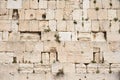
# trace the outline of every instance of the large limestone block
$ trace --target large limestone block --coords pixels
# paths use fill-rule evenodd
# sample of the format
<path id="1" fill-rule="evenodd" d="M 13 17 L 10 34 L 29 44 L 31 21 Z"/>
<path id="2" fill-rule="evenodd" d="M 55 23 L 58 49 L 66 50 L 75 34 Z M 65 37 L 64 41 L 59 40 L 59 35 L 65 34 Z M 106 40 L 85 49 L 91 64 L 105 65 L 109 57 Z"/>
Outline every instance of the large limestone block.
<path id="1" fill-rule="evenodd" d="M 5 31 L 3 33 L 2 39 L 3 37 L 3 41 L 8 41 L 8 38 L 9 32 Z M 1 35 L 1 34 L 0 33 L 0 35 Z"/>
<path id="2" fill-rule="evenodd" d="M 82 17 L 82 10 L 80 9 L 75 9 L 74 11 L 73 9 L 72 16 L 73 16 L 73 20 L 81 20 L 82 19 L 81 15 Z"/>
<path id="3" fill-rule="evenodd" d="M 22 9 L 19 9 L 18 12 L 19 16 L 19 20 L 24 20 L 25 19 L 25 15 L 24 11 L 26 10 Z"/>
<path id="4" fill-rule="evenodd" d="M 24 52 L 24 58 L 25 62 L 27 62 L 30 63 L 28 62 L 35 63 L 39 63 L 41 60 L 41 56 L 40 52 L 36 51 L 34 52 Z"/>
<path id="5" fill-rule="evenodd" d="M 106 8 L 110 8 L 110 0 L 104 0 L 104 2 L 102 2 L 103 6 L 103 8 L 108 9 Z"/>
<path id="6" fill-rule="evenodd" d="M 30 0 L 30 8 L 33 9 L 38 9 L 38 4 L 39 6 L 38 0 Z"/>
<path id="7" fill-rule="evenodd" d="M 19 31 L 29 31 L 30 30 L 29 27 L 30 22 L 27 20 L 20 20 L 19 23 Z"/>
<path id="8" fill-rule="evenodd" d="M 102 41 L 106 41 L 106 36 L 105 38 L 106 35 L 102 32 L 98 32 L 96 33 L 92 33 L 91 35 L 92 41 L 99 41 L 97 42 Z"/>
<path id="9" fill-rule="evenodd" d="M 112 20 L 117 17 L 116 12 L 116 10 L 108 10 L 108 19 L 111 20 Z"/>
<path id="10" fill-rule="evenodd" d="M 39 9 L 41 10 L 36 10 L 35 12 L 37 21 L 38 20 L 43 20 L 45 19 L 41 16 L 46 15 L 46 11 L 42 9 L 43 10 Z"/>
<path id="11" fill-rule="evenodd" d="M 111 23 L 111 27 L 110 28 L 112 32 L 118 32 L 119 30 L 119 24 L 120 26 L 119 22 L 112 21 Z"/>
<path id="12" fill-rule="evenodd" d="M 90 6 L 90 1 L 88 0 L 84 0 L 83 3 L 83 7 L 84 9 L 88 9 Z"/>
<path id="13" fill-rule="evenodd" d="M 27 41 L 29 42 L 25 42 L 25 51 L 30 52 L 31 52 L 37 49 L 35 49 L 36 47 L 34 46 L 37 46 L 37 42 L 31 41 Z"/>
<path id="14" fill-rule="evenodd" d="M 23 9 L 29 9 L 30 7 L 30 3 L 29 5 L 30 1 L 31 0 L 21 0 L 23 1 L 22 6 Z"/>
<path id="15" fill-rule="evenodd" d="M 36 19 L 36 13 L 35 15 L 36 10 L 28 9 L 30 10 L 25 10 L 25 19 Z"/>
<path id="16" fill-rule="evenodd" d="M 108 14 L 107 10 L 103 9 L 100 9 L 98 12 L 98 19 L 107 19 L 108 18 Z"/>
<path id="17" fill-rule="evenodd" d="M 107 41 L 120 41 L 120 34 L 117 32 L 107 32 Z"/>
<path id="18" fill-rule="evenodd" d="M 58 20 L 63 20 L 63 9 L 56 9 L 55 12 L 55 19 Z"/>
<path id="19" fill-rule="evenodd" d="M 119 63 L 120 61 L 118 58 L 120 57 L 120 56 L 119 52 L 117 52 L 105 51 L 104 54 L 104 58 L 107 63 Z M 109 54 L 108 55 L 108 53 L 109 53 Z"/>
<path id="20" fill-rule="evenodd" d="M 88 14 L 89 12 L 88 17 L 90 19 L 97 19 L 97 11 L 94 9 L 88 9 Z"/>
<path id="21" fill-rule="evenodd" d="M 40 39 L 40 35 L 37 33 L 21 33 L 20 36 L 20 40 L 23 41 L 39 41 Z"/>
<path id="22" fill-rule="evenodd" d="M 47 9 L 48 6 L 46 5 L 48 4 L 47 1 L 41 0 L 39 2 L 39 9 Z"/>
<path id="23" fill-rule="evenodd" d="M 40 52 L 41 50 L 42 52 L 44 47 L 43 42 L 38 42 L 35 44 L 34 51 L 39 51 Z"/>
<path id="24" fill-rule="evenodd" d="M 57 24 L 56 20 L 49 20 L 49 27 L 51 31 L 56 31 L 56 28 Z"/>
<path id="25" fill-rule="evenodd" d="M 75 64 L 73 63 L 64 63 L 63 65 L 64 69 L 64 72 L 67 73 L 75 73 Z"/>
<path id="26" fill-rule="evenodd" d="M 7 8 L 7 1 L 1 0 L 0 3 L 1 6 L 0 7 L 4 9 Z"/>
<path id="27" fill-rule="evenodd" d="M 67 32 L 68 31 L 75 31 L 75 29 L 73 21 L 69 20 L 71 21 L 66 21 Z"/>
<path id="28" fill-rule="evenodd" d="M 39 21 L 35 20 L 31 20 L 29 24 L 29 26 L 28 26 L 30 31 L 38 31 Z"/>
<path id="29" fill-rule="evenodd" d="M 99 31 L 99 28 L 100 26 L 98 21 L 92 21 L 92 31 Z"/>
<path id="30" fill-rule="evenodd" d="M 72 33 L 70 32 L 59 32 L 60 40 L 63 41 L 71 41 L 71 37 Z"/>
<path id="31" fill-rule="evenodd" d="M 119 1 L 120 0 L 114 0 L 112 1 L 111 1 L 113 6 L 111 7 L 114 8 L 119 9 L 120 6 Z"/>
<path id="32" fill-rule="evenodd" d="M 39 21 L 39 23 L 38 30 L 41 31 L 45 31 L 45 33 L 47 29 L 49 33 L 50 28 L 49 27 L 49 22 L 47 21 Z"/>
<path id="33" fill-rule="evenodd" d="M 41 40 L 44 41 L 48 41 L 46 40 L 50 41 L 54 41 L 56 39 L 55 36 L 56 32 L 45 32 L 41 34 Z"/>
<path id="34" fill-rule="evenodd" d="M 18 26 L 19 24 L 17 20 L 12 20 L 12 26 L 11 27 L 13 32 L 18 32 Z"/>
<path id="35" fill-rule="evenodd" d="M 56 9 L 56 1 L 48 1 L 48 9 Z"/>
<path id="36" fill-rule="evenodd" d="M 0 20 L 0 31 L 11 31 L 11 21 L 9 20 Z"/>
<path id="37" fill-rule="evenodd" d="M 0 51 L 6 51 L 7 45 L 7 43 L 5 42 L 0 42 Z"/>
<path id="38" fill-rule="evenodd" d="M 20 39 L 20 32 L 13 32 L 8 34 L 10 35 L 8 37 L 9 41 L 19 41 Z"/>
<path id="39" fill-rule="evenodd" d="M 8 15 L 9 11 L 9 10 L 4 8 L 2 9 L 0 9 L 0 19 L 8 19 L 9 17 L 9 13 Z"/>
<path id="40" fill-rule="evenodd" d="M 104 20 L 102 21 L 99 22 L 100 27 L 99 25 L 100 29 L 100 31 L 110 31 L 110 27 L 109 29 L 110 25 L 110 21 Z M 97 23 L 97 22 L 96 21 L 96 23 Z"/>
<path id="41" fill-rule="evenodd" d="M 78 39 L 82 41 L 91 40 L 91 34 L 89 33 L 78 33 L 77 36 Z"/>
<path id="42" fill-rule="evenodd" d="M 56 5 L 58 9 L 60 8 L 64 8 L 65 6 L 65 1 L 57 1 Z"/>
<path id="43" fill-rule="evenodd" d="M 66 31 L 66 21 L 57 21 L 57 31 Z"/>
<path id="44" fill-rule="evenodd" d="M 7 52 L 8 53 L 3 52 L 1 53 L 0 54 L 1 59 L 0 57 L 0 63 L 12 63 L 13 61 L 13 59 L 14 53 L 9 52 L 11 53 Z"/>
<path id="45" fill-rule="evenodd" d="M 7 3 L 7 8 L 10 9 L 17 9 L 22 8 L 22 0 L 8 0 Z"/>
<path id="46" fill-rule="evenodd" d="M 102 3 L 103 5 L 102 1 L 103 2 L 102 0 L 96 0 L 96 5 L 93 0 L 93 4 L 94 3 L 96 7 L 102 8 L 103 7 Z"/>
<path id="47" fill-rule="evenodd" d="M 46 19 L 49 20 L 56 18 L 55 17 L 55 10 L 49 9 L 47 9 L 46 12 Z"/>

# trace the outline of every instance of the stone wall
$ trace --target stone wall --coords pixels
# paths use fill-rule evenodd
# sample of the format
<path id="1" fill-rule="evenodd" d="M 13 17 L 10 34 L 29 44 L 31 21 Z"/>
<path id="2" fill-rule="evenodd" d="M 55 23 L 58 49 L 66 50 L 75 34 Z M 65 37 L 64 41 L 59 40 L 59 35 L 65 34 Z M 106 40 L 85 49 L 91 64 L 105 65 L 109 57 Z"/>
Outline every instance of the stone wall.
<path id="1" fill-rule="evenodd" d="M 120 0 L 0 0 L 0 80 L 120 80 Z"/>

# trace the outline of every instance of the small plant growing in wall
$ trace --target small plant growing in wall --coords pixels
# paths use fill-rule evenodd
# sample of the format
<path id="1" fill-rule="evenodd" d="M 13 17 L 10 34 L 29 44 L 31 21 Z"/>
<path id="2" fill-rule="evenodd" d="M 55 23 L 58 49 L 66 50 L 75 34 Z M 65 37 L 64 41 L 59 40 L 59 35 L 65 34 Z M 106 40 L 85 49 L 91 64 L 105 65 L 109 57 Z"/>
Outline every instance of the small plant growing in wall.
<path id="1" fill-rule="evenodd" d="M 91 63 L 96 63 L 96 61 L 92 60 Z"/>
<path id="2" fill-rule="evenodd" d="M 112 3 L 109 3 L 110 6 L 112 6 Z"/>
<path id="3" fill-rule="evenodd" d="M 49 27 L 48 29 L 44 29 L 44 32 L 50 32 L 51 31 Z"/>
<path id="4" fill-rule="evenodd" d="M 73 23 L 76 24 L 77 24 L 77 21 L 75 19 Z"/>
<path id="5" fill-rule="evenodd" d="M 99 9 L 99 7 L 96 7 L 95 10 L 98 11 Z"/>
<path id="6" fill-rule="evenodd" d="M 64 74 L 64 73 L 63 69 L 59 69 L 59 70 L 56 74 L 57 77 L 63 76 Z"/>
<path id="7" fill-rule="evenodd" d="M 96 0 L 94 0 L 93 3 L 96 4 Z"/>
<path id="8" fill-rule="evenodd" d="M 101 72 L 97 69 L 96 72 L 97 74 Z"/>
<path id="9" fill-rule="evenodd" d="M 56 34 L 53 36 L 57 39 L 54 40 L 59 43 L 60 43 L 59 37 L 60 38 L 58 34 Z"/>
<path id="10" fill-rule="evenodd" d="M 118 18 L 114 18 L 115 23 L 117 20 L 118 22 Z"/>
<path id="11" fill-rule="evenodd" d="M 15 57 L 13 57 L 13 62 L 11 63 L 17 63 L 17 58 Z"/>

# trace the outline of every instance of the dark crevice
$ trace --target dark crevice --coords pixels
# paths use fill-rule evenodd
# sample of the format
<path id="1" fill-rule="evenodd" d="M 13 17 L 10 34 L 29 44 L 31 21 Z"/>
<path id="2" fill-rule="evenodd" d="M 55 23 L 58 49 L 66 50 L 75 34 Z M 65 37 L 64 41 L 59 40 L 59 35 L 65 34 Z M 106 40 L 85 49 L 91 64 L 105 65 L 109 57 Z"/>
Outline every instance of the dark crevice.
<path id="1" fill-rule="evenodd" d="M 19 16 L 18 9 L 13 9 L 12 18 L 13 19 L 19 19 Z"/>
<path id="2" fill-rule="evenodd" d="M 60 61 L 58 59 L 58 52 L 56 52 L 56 61 Z"/>

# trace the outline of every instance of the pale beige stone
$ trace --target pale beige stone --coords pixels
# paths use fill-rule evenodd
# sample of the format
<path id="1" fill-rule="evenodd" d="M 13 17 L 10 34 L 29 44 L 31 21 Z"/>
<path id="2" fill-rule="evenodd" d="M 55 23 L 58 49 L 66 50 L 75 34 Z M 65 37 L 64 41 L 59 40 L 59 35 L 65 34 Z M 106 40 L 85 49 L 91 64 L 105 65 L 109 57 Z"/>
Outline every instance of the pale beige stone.
<path id="1" fill-rule="evenodd" d="M 65 6 L 65 1 L 57 1 L 56 5 L 58 9 L 59 8 L 64 8 Z"/>
<path id="2" fill-rule="evenodd" d="M 116 10 L 108 10 L 108 19 L 112 20 L 117 17 L 116 14 Z"/>
<path id="3" fill-rule="evenodd" d="M 31 0 L 23 0 L 23 1 L 22 5 L 23 9 L 29 9 L 30 7 L 30 3 L 29 5 L 30 1 Z"/>
<path id="4" fill-rule="evenodd" d="M 29 27 L 28 25 L 30 31 L 38 31 L 39 22 L 35 20 L 31 20 L 29 23 Z"/>
<path id="5" fill-rule="evenodd" d="M 47 21 L 39 21 L 39 23 L 38 30 L 41 31 L 45 31 L 47 29 L 48 31 L 49 27 L 49 22 Z"/>
<path id="6" fill-rule="evenodd" d="M 31 9 L 38 9 L 38 5 L 39 5 L 37 0 L 28 0 L 31 2 L 29 4 Z"/>
<path id="7" fill-rule="evenodd" d="M 19 41 L 20 39 L 20 32 L 11 32 L 13 33 L 9 33 L 9 38 L 8 36 L 9 41 Z"/>
<path id="8" fill-rule="evenodd" d="M 58 9 L 56 10 L 55 11 L 55 19 L 58 20 L 62 20 L 63 18 L 63 9 Z"/>
<path id="9" fill-rule="evenodd" d="M 82 10 L 80 9 L 76 9 L 72 12 L 73 20 L 81 20 L 82 19 L 81 15 L 82 17 Z"/>
<path id="10" fill-rule="evenodd" d="M 13 20 L 12 23 L 12 27 L 11 27 L 13 32 L 18 32 L 18 26 L 19 24 L 17 20 Z"/>
<path id="11" fill-rule="evenodd" d="M 17 9 L 22 8 L 22 0 L 18 0 L 16 1 L 12 0 L 8 0 L 7 3 L 7 8 L 10 9 Z"/>
<path id="12" fill-rule="evenodd" d="M 100 26 L 98 21 L 92 21 L 92 31 L 99 31 L 99 28 Z"/>
<path id="13" fill-rule="evenodd" d="M 11 31 L 11 21 L 9 20 L 0 20 L 0 31 Z"/>
<path id="14" fill-rule="evenodd" d="M 35 15 L 36 13 L 36 19 L 39 20 L 43 20 L 42 15 L 46 13 L 46 11 L 44 10 L 36 10 Z"/>
<path id="15" fill-rule="evenodd" d="M 34 34 L 30 33 L 21 33 L 20 36 L 20 40 L 23 41 L 39 41 L 40 39 L 40 37 L 38 33 L 32 33 Z"/>
<path id="16" fill-rule="evenodd" d="M 8 37 L 9 33 L 10 32 L 4 31 L 2 36 L 3 40 L 4 41 L 8 41 Z M 1 32 L 0 34 L 1 36 Z M 0 38 L 0 40 L 1 40 L 1 39 Z"/>
<path id="17" fill-rule="evenodd" d="M 88 9 L 88 18 L 91 19 L 97 19 L 97 11 L 94 10 L 96 9 Z"/>
<path id="18" fill-rule="evenodd" d="M 48 1 L 48 9 L 56 9 L 56 1 Z"/>
<path id="19" fill-rule="evenodd" d="M 39 9 L 45 9 L 49 6 L 47 6 L 48 2 L 46 1 L 40 0 L 39 5 Z"/>
<path id="20" fill-rule="evenodd" d="M 70 32 L 59 32 L 60 40 L 63 41 L 71 41 L 71 37 L 72 33 Z"/>
<path id="21" fill-rule="evenodd" d="M 9 19 L 9 14 L 8 14 L 9 12 L 10 11 L 4 8 L 2 9 L 0 9 L 0 19 Z"/>
<path id="22" fill-rule="evenodd" d="M 84 9 L 88 9 L 90 5 L 90 1 L 88 0 L 84 0 L 83 3 L 83 7 Z"/>
<path id="23" fill-rule="evenodd" d="M 73 21 L 69 20 L 71 21 L 66 21 L 66 27 L 67 31 L 75 31 L 75 27 Z"/>
<path id="24" fill-rule="evenodd" d="M 29 31 L 30 29 L 29 28 L 29 24 L 30 22 L 26 20 L 25 21 L 21 20 L 19 22 L 19 31 Z"/>
<path id="25" fill-rule="evenodd" d="M 41 34 L 42 38 L 41 40 L 44 41 L 48 40 L 49 41 L 54 41 L 55 40 L 55 36 L 56 32 L 45 32 Z"/>
<path id="26" fill-rule="evenodd" d="M 51 20 L 55 19 L 55 10 L 49 9 L 47 9 L 46 12 L 46 19 L 48 20 L 50 20 L 53 19 Z"/>
<path id="27" fill-rule="evenodd" d="M 98 19 L 107 19 L 108 17 L 108 15 L 107 10 L 103 9 L 100 9 L 98 12 Z"/>
<path id="28" fill-rule="evenodd" d="M 57 21 L 57 31 L 66 31 L 66 21 Z"/>
<path id="29" fill-rule="evenodd" d="M 56 20 L 50 20 L 49 23 L 49 27 L 51 31 L 56 31 L 56 27 L 57 25 Z"/>
<path id="30" fill-rule="evenodd" d="M 29 10 L 25 10 L 25 19 L 36 19 L 36 17 L 35 10 L 31 10 L 33 9 Z"/>

